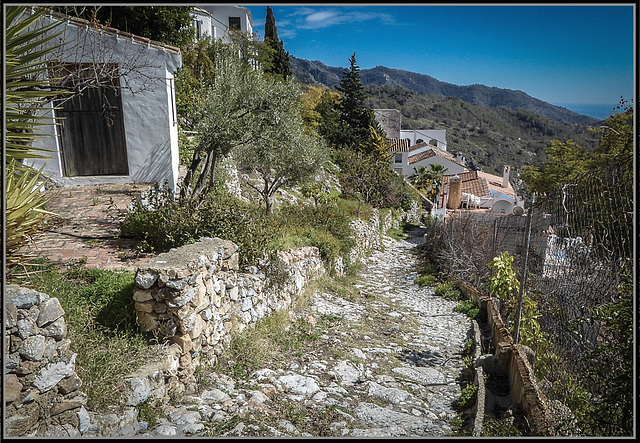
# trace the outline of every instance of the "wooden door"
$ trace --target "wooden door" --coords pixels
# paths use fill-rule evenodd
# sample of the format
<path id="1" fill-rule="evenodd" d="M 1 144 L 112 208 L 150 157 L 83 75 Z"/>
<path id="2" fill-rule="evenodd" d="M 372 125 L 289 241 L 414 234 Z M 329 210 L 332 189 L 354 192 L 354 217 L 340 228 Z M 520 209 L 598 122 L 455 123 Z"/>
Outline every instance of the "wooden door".
<path id="1" fill-rule="evenodd" d="M 59 137 L 62 154 L 64 176 L 122 175 L 128 175 L 128 164 L 122 107 L 119 85 L 119 77 L 116 75 L 108 79 L 101 79 L 100 85 L 83 88 L 82 93 L 58 104 L 62 108 L 55 111 L 58 116 L 63 117 L 62 124 L 58 128 Z M 86 83 L 79 80 L 75 80 L 76 86 Z"/>

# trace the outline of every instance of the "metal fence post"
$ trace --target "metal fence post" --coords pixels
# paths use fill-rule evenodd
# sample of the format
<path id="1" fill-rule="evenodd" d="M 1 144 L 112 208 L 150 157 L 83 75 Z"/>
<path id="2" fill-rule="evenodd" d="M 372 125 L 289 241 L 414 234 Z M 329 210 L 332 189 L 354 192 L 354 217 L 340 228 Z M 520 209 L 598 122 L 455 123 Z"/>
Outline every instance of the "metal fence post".
<path id="1" fill-rule="evenodd" d="M 516 325 L 515 336 L 514 340 L 517 345 L 519 343 L 520 333 L 520 327 L 523 304 L 523 294 L 526 281 L 528 259 L 530 243 L 532 219 L 533 205 L 535 202 L 535 196 L 533 196 L 532 201 L 527 218 L 527 224 L 528 224 L 526 241 L 524 262 L 523 265 L 521 281 L 519 293 L 518 308 L 516 319 Z"/>

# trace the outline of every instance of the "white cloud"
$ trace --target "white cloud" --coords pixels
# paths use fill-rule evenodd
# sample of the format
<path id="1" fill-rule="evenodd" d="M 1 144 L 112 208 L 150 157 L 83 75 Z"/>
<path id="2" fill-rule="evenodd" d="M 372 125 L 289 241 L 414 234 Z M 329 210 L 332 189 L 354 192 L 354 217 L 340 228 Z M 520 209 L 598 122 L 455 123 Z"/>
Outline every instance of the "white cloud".
<path id="1" fill-rule="evenodd" d="M 311 8 L 306 7 L 299 8 L 290 14 L 290 17 L 299 17 L 296 21 L 298 28 L 305 29 L 318 29 L 348 23 L 354 23 L 375 20 L 387 24 L 396 22 L 391 15 L 374 11 L 372 12 L 365 12 L 361 11 L 356 8 L 335 8 L 318 10 Z"/>

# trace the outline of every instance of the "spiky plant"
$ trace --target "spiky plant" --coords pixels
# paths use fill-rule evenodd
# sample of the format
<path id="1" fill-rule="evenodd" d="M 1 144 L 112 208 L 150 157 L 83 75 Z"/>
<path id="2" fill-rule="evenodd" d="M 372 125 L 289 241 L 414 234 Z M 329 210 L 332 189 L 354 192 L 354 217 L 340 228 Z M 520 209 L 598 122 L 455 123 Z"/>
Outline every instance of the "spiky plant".
<path id="1" fill-rule="evenodd" d="M 53 60 L 51 54 L 56 48 L 55 44 L 47 47 L 46 43 L 55 38 L 60 33 L 52 33 L 57 23 L 38 27 L 38 21 L 45 12 L 37 9 L 31 15 L 27 15 L 27 8 L 23 6 L 6 7 L 6 32 L 5 61 L 6 82 L 5 87 L 6 145 L 6 255 L 8 264 L 12 264 L 20 261 L 17 251 L 29 237 L 37 231 L 43 215 L 48 212 L 42 208 L 48 200 L 40 190 L 48 179 L 41 171 L 24 164 L 24 160 L 47 157 L 33 146 L 33 140 L 40 135 L 33 131 L 37 126 L 51 125 L 51 117 L 36 116 L 37 111 L 54 97 L 71 92 L 53 87 L 55 79 L 48 79 L 47 73 Z"/>

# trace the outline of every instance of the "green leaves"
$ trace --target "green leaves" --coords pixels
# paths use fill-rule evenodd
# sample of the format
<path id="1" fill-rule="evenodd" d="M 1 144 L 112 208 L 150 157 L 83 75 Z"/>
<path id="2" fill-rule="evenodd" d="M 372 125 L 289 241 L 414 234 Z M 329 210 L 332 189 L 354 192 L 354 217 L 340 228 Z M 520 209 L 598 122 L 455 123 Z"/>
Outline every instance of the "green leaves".
<path id="1" fill-rule="evenodd" d="M 53 97 L 70 92 L 60 90 L 51 86 L 54 79 L 47 78 L 48 70 L 54 66 L 50 56 L 56 45 L 47 45 L 60 33 L 52 33 L 58 24 L 37 27 L 43 13 L 39 11 L 27 16 L 27 8 L 13 6 L 6 9 L 6 42 L 5 51 L 6 81 L 5 85 L 6 125 L 6 243 L 7 261 L 11 263 L 18 262 L 17 250 L 38 230 L 43 214 L 52 214 L 44 210 L 44 206 L 50 198 L 45 198 L 41 190 L 47 180 L 41 169 L 36 171 L 21 162 L 26 159 L 43 158 L 32 146 L 33 140 L 38 135 L 33 132 L 35 128 L 51 124 L 51 117 L 35 116 L 36 112 Z"/>
<path id="2" fill-rule="evenodd" d="M 55 45 L 45 45 L 61 33 L 51 33 L 57 25 L 56 23 L 38 28 L 37 25 L 43 14 L 39 11 L 27 17 L 26 7 L 7 7 L 5 61 L 6 71 L 5 97 L 6 113 L 6 151 L 8 162 L 12 159 L 41 158 L 30 145 L 34 139 L 33 128 L 52 124 L 50 117 L 35 116 L 34 113 L 53 97 L 70 92 L 60 90 L 52 86 L 53 79 L 47 78 L 51 53 L 56 49 Z"/>
<path id="3" fill-rule="evenodd" d="M 52 213 L 43 209 L 52 196 L 45 198 L 41 192 L 42 181 L 46 179 L 42 174 L 42 169 L 38 171 L 32 171 L 16 162 L 16 160 L 11 160 L 6 171 L 6 241 L 7 261 L 12 264 L 20 260 L 14 254 L 25 242 L 29 238 L 38 230 L 42 215 Z"/>
<path id="4" fill-rule="evenodd" d="M 411 183 L 415 185 L 418 190 L 422 191 L 430 201 L 436 197 L 442 184 L 444 174 L 448 169 L 441 164 L 433 163 L 427 168 L 421 164 L 417 170 L 414 166 L 414 173 L 408 178 Z"/>
<path id="5" fill-rule="evenodd" d="M 490 289 L 495 294 L 503 301 L 510 300 L 520 288 L 520 284 L 516 276 L 513 266 L 514 257 L 507 252 L 503 252 L 498 256 L 496 257 L 487 265 L 495 269 L 494 275 L 490 278 Z"/>

